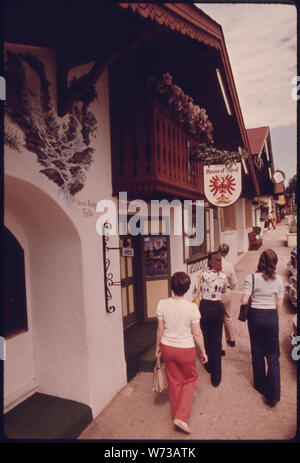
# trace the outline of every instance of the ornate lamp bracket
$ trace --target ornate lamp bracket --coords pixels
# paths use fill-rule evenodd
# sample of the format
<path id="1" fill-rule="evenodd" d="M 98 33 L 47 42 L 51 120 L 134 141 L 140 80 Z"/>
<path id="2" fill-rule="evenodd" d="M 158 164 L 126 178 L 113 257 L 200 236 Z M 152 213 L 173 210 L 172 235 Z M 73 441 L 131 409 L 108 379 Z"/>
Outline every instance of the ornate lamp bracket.
<path id="1" fill-rule="evenodd" d="M 120 250 L 120 247 L 109 247 L 108 245 L 109 241 L 109 237 L 107 231 L 111 229 L 111 225 L 107 221 L 103 227 L 102 242 L 103 240 L 103 255 L 104 275 L 105 295 L 105 299 L 106 311 L 109 313 L 113 313 L 116 309 L 114 305 L 109 305 L 112 299 L 112 295 L 110 289 L 111 286 L 122 286 L 122 281 L 113 281 L 113 273 L 109 270 L 111 262 L 107 256 L 107 252 L 113 250 Z"/>

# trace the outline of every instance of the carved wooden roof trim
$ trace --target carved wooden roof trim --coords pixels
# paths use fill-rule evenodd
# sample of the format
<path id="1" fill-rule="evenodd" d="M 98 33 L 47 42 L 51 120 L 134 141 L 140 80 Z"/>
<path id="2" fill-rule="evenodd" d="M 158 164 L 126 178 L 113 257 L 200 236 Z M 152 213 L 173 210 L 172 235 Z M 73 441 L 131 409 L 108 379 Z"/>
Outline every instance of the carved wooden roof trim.
<path id="1" fill-rule="evenodd" d="M 128 8 L 145 18 L 149 18 L 157 22 L 158 24 L 168 26 L 171 30 L 179 32 L 212 47 L 219 50 L 223 64 L 227 81 L 229 84 L 229 90 L 231 94 L 234 107 L 245 149 L 250 153 L 250 147 L 239 102 L 229 59 L 225 43 L 222 27 L 211 18 L 195 6 L 190 4 L 178 3 L 165 3 L 161 4 L 147 3 L 119 3 L 119 6 L 125 9 Z M 248 162 L 256 193 L 259 194 L 259 188 L 252 161 L 251 156 L 248 156 Z"/>
<path id="2" fill-rule="evenodd" d="M 200 10 L 196 9 L 190 5 L 182 4 L 173 4 L 165 3 L 161 5 L 150 3 L 118 3 L 123 9 L 131 8 L 133 12 L 139 13 L 142 17 L 151 19 L 162 25 L 169 27 L 173 31 L 177 31 L 194 39 L 213 47 L 217 49 L 221 49 L 221 45 L 220 41 L 221 37 L 220 30 L 220 26 L 208 17 L 203 15 Z"/>

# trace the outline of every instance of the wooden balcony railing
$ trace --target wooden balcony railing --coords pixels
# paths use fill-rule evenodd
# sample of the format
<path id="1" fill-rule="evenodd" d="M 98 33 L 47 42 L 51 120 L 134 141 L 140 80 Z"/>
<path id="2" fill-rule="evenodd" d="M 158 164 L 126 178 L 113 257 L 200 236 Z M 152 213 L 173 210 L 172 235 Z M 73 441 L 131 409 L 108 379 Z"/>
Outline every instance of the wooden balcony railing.
<path id="1" fill-rule="evenodd" d="M 203 166 L 200 162 L 190 163 L 189 158 L 189 150 L 197 140 L 185 130 L 156 104 L 151 103 L 141 106 L 134 106 L 113 111 L 111 128 L 113 192 L 116 196 L 119 191 L 126 191 L 131 194 L 138 194 L 149 195 L 154 192 L 166 193 L 173 196 L 195 199 L 203 199 Z"/>

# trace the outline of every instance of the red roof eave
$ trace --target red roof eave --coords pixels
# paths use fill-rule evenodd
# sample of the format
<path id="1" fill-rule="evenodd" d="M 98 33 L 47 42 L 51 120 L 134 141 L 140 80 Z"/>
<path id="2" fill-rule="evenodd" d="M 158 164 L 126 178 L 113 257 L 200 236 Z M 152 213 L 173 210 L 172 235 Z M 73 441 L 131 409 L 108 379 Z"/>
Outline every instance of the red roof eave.
<path id="1" fill-rule="evenodd" d="M 259 155 L 262 151 L 264 144 L 269 132 L 269 127 L 267 126 L 262 126 L 264 127 L 259 127 L 255 128 L 247 129 L 247 135 L 249 142 L 251 153 L 253 155 Z"/>
<path id="2" fill-rule="evenodd" d="M 226 48 L 225 41 L 221 25 L 220 25 L 201 10 L 192 4 L 180 3 L 164 3 L 160 4 L 152 3 L 118 3 L 121 8 L 131 8 L 134 12 L 138 12 L 144 18 L 148 17 L 161 25 L 164 25 L 170 28 L 199 41 L 207 44 L 219 50 L 220 52 L 229 89 L 241 135 L 246 150 L 250 155 L 251 152 L 235 85 L 232 71 L 228 55 Z M 251 156 L 248 156 L 248 163 L 254 186 L 256 195 L 259 195 L 259 188 Z"/>

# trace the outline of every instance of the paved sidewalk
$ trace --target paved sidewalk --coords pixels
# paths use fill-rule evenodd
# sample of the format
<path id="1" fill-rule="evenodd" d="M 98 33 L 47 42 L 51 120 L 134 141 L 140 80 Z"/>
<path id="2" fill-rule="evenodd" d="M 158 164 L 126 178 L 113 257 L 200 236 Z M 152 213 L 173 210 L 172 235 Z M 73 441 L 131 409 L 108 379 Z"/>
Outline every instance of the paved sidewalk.
<path id="1" fill-rule="evenodd" d="M 285 440 L 294 438 L 297 427 L 297 364 L 291 358 L 291 345 L 289 336 L 292 330 L 292 321 L 295 311 L 290 305 L 286 297 L 280 315 L 281 375 L 281 400 L 277 406 L 271 409 L 265 404 L 261 395 L 252 387 L 252 372 L 249 337 L 246 323 L 237 320 L 245 275 L 256 270 L 259 256 L 264 249 L 271 248 L 278 254 L 279 260 L 277 270 L 283 277 L 286 284 L 288 276 L 286 267 L 291 250 L 285 245 L 286 223 L 284 220 L 274 229 L 266 231 L 263 238 L 263 246 L 257 251 L 250 251 L 241 256 L 235 267 L 239 283 L 233 292 L 232 308 L 233 324 L 236 335 L 236 348 L 228 347 L 222 361 L 222 382 L 218 388 L 212 387 L 209 375 L 198 360 L 199 381 L 195 389 L 195 396 L 189 423 L 193 434 L 187 435 L 175 429 L 171 420 L 168 393 L 156 394 L 152 391 L 152 374 L 141 372 L 119 393 L 85 430 L 79 438 L 99 440 L 164 440 L 168 441 L 177 440 L 199 441 L 204 440 Z"/>

